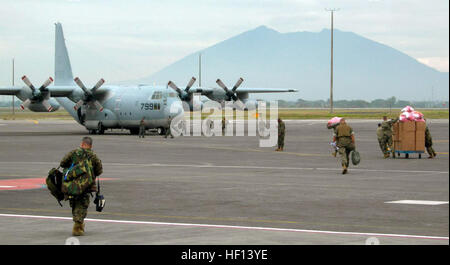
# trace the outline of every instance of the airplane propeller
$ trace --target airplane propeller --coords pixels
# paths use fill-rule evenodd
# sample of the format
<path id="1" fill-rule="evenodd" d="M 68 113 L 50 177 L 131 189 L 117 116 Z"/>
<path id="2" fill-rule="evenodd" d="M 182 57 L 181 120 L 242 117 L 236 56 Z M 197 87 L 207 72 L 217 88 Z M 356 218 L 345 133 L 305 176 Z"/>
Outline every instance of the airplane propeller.
<path id="1" fill-rule="evenodd" d="M 191 94 L 190 92 L 189 94 L 189 90 L 195 82 L 196 80 L 195 76 L 194 78 L 193 76 L 187 85 L 184 91 L 178 87 L 177 88 L 176 84 L 171 81 L 168 82 L 168 86 L 169 86 L 177 92 L 182 100 L 190 100 Z"/>
<path id="2" fill-rule="evenodd" d="M 217 79 L 216 82 L 225 92 L 228 100 L 230 101 L 231 100 L 235 101 L 239 99 L 238 98 L 235 91 L 242 83 L 244 81 L 243 78 L 239 78 L 238 80 L 231 90 L 228 89 L 220 79 Z"/>
<path id="3" fill-rule="evenodd" d="M 239 107 L 243 108 L 244 106 L 242 102 L 238 99 L 236 92 L 237 89 L 242 83 L 244 81 L 242 77 L 238 79 L 238 80 L 231 90 L 227 88 L 227 86 L 219 79 L 216 80 L 216 83 L 225 91 L 228 102 L 229 101 L 233 100 Z"/>
<path id="4" fill-rule="evenodd" d="M 90 103 L 94 104 L 94 105 L 100 112 L 103 111 L 103 107 L 100 103 L 95 96 L 95 91 L 99 88 L 104 84 L 105 80 L 102 78 L 98 81 L 96 85 L 90 90 L 88 90 L 82 82 L 77 76 L 74 80 L 77 85 L 84 91 L 84 97 L 80 100 L 78 101 L 74 107 L 75 110 L 77 110 L 83 105 Z"/>
<path id="5" fill-rule="evenodd" d="M 46 89 L 53 81 L 53 80 L 50 76 L 37 90 L 34 86 L 26 76 L 24 75 L 22 78 L 23 82 L 32 90 L 32 94 L 30 98 L 28 98 L 21 104 L 21 108 L 23 109 L 28 108 L 31 103 L 34 102 L 38 102 L 42 104 L 49 112 L 53 109 L 51 105 L 48 102 L 48 89 Z"/>

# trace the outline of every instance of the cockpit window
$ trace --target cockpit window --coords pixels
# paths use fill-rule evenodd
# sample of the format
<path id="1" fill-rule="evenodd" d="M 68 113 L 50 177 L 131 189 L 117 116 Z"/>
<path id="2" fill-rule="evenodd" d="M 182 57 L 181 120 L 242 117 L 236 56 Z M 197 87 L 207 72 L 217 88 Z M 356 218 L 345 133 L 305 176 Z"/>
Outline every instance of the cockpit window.
<path id="1" fill-rule="evenodd" d="M 161 99 L 162 97 L 162 92 L 160 91 L 155 91 L 152 97 L 152 99 Z"/>

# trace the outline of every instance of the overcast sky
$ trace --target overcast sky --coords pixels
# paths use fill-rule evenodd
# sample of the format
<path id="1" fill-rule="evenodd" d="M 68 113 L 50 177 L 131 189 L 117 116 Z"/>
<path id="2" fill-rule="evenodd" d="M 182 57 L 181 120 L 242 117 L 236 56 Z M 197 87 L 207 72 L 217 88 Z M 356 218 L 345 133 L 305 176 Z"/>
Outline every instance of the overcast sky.
<path id="1" fill-rule="evenodd" d="M 393 47 L 440 71 L 449 72 L 449 0 L 333 0 L 272 0 L 225 0 L 221 1 L 205 0 L 182 1 L 178 0 L 122 0 L 0 0 L 0 86 L 11 85 L 11 58 L 16 57 L 16 84 L 20 83 L 20 76 L 26 73 L 37 86 L 48 76 L 54 76 L 54 22 L 62 22 L 74 74 L 87 83 L 93 83 L 102 77 L 111 82 L 134 79 L 147 76 L 189 54 L 248 30 L 264 25 L 283 33 L 295 31 L 309 31 L 316 32 L 330 27 L 330 14 L 323 9 L 330 7 L 341 8 L 335 15 L 335 28 L 352 32 Z"/>

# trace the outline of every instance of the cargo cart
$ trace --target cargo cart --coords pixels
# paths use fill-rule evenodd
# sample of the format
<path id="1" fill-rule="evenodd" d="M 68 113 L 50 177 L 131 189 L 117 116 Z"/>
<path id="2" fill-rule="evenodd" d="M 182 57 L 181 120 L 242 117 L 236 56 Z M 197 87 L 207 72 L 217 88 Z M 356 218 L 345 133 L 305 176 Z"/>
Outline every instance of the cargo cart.
<path id="1" fill-rule="evenodd" d="M 394 124 L 393 129 L 393 138 L 394 142 L 393 157 L 395 158 L 396 156 L 400 157 L 402 153 L 405 154 L 405 158 L 409 158 L 410 154 L 418 154 L 419 159 L 421 159 L 422 155 L 425 151 L 425 130 L 426 126 L 425 122 L 421 121 L 408 121 L 404 122 L 398 122 Z"/>

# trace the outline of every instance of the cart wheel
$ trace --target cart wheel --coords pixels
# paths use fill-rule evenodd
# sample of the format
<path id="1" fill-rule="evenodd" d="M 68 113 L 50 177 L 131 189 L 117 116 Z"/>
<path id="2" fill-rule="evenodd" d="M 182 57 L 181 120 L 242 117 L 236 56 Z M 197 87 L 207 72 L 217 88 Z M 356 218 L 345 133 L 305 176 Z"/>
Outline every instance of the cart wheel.
<path id="1" fill-rule="evenodd" d="M 419 159 L 421 159 L 421 154 L 419 154 Z"/>
<path id="2" fill-rule="evenodd" d="M 409 154 L 407 152 L 405 156 L 407 158 L 409 158 Z"/>

